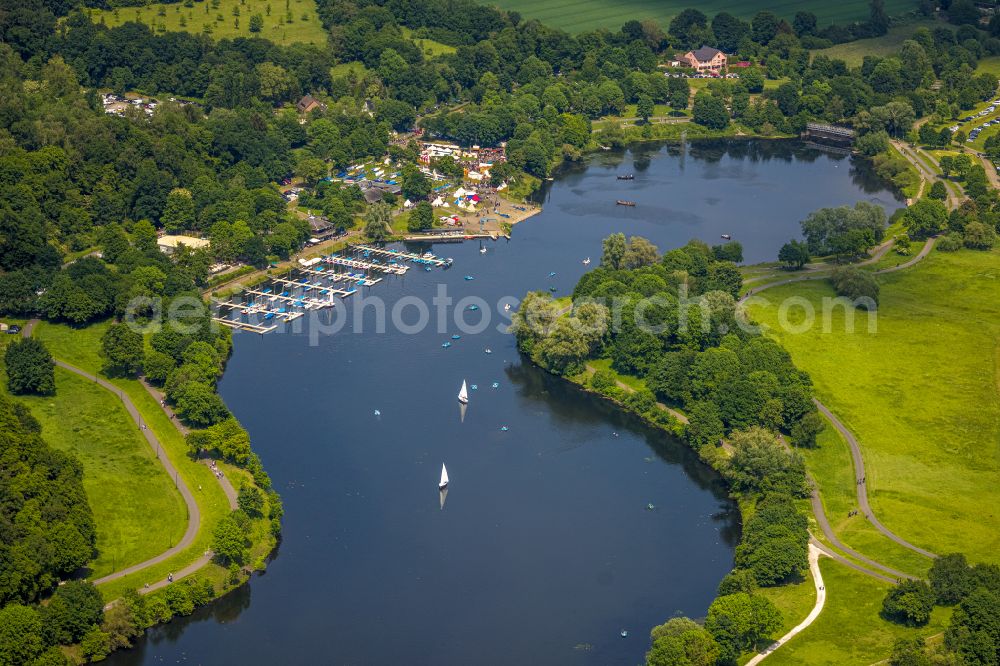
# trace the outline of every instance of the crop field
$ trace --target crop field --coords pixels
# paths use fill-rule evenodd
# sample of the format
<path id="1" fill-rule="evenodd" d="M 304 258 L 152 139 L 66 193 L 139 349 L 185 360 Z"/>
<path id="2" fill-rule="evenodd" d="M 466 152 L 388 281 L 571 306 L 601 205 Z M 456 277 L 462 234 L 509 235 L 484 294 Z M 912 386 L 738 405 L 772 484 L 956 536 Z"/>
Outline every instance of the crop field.
<path id="1" fill-rule="evenodd" d="M 847 23 L 867 18 L 869 11 L 869 0 L 844 0 L 838 3 L 822 2 L 817 0 L 766 2 L 759 0 L 739 0 L 735 2 L 718 0 L 696 3 L 686 0 L 548 0 L 542 3 L 535 0 L 496 0 L 495 4 L 504 9 L 517 11 L 523 16 L 573 33 L 600 28 L 616 29 L 629 20 L 653 19 L 666 26 L 670 19 L 687 7 L 696 7 L 709 16 L 724 11 L 745 19 L 764 9 L 790 19 L 798 11 L 810 11 L 816 14 L 821 25 L 833 23 Z M 917 9 L 916 0 L 886 0 L 885 7 L 889 15 L 898 15 Z"/>
<path id="2" fill-rule="evenodd" d="M 151 27 L 155 32 L 180 31 L 206 34 L 216 39 L 257 36 L 285 45 L 297 42 L 319 45 L 326 45 L 326 34 L 316 13 L 315 3 L 311 0 L 202 0 L 193 3 L 151 4 L 141 7 L 125 7 L 109 10 L 89 10 L 93 21 L 114 27 L 129 21 L 136 21 Z M 254 34 L 250 30 L 250 20 L 255 14 L 263 19 L 263 28 Z"/>

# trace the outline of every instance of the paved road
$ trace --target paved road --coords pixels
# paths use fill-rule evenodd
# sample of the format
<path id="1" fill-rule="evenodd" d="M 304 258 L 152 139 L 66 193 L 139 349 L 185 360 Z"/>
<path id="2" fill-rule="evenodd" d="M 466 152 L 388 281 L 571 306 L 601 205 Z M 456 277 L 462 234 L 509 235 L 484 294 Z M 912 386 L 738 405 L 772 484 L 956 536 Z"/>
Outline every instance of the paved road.
<path id="1" fill-rule="evenodd" d="M 845 557 L 824 544 L 815 539 L 811 539 L 810 543 L 822 551 L 828 556 L 842 564 L 865 574 L 870 577 L 878 579 L 891 584 L 897 583 L 897 580 L 885 575 L 870 570 Z"/>
<path id="2" fill-rule="evenodd" d="M 875 528 L 885 536 L 902 546 L 929 558 L 936 558 L 934 553 L 912 544 L 895 534 L 882 525 L 873 512 L 868 501 L 866 475 L 860 446 L 856 438 L 832 412 L 818 400 L 814 398 L 813 401 L 819 410 L 840 433 L 849 444 L 853 461 L 855 479 L 856 483 L 858 504 L 861 511 Z"/>
<path id="3" fill-rule="evenodd" d="M 745 666 L 754 666 L 762 661 L 776 650 L 813 623 L 820 614 L 824 606 L 826 598 L 825 586 L 818 563 L 819 556 L 826 554 L 810 542 L 809 547 L 809 566 L 817 593 L 816 601 L 813 608 L 804 620 L 760 653 L 747 662 Z"/>
<path id="4" fill-rule="evenodd" d="M 937 237 L 929 237 L 919 253 L 904 263 L 894 266 L 881 269 L 873 272 L 876 274 L 885 274 L 895 272 L 910 267 L 924 259 L 932 250 L 936 242 Z"/>
<path id="5" fill-rule="evenodd" d="M 197 535 L 201 520 L 200 509 L 192 493 L 167 456 L 153 430 L 145 427 L 139 412 L 127 394 L 116 386 L 79 368 L 58 360 L 54 359 L 56 365 L 91 381 L 119 397 L 128 413 L 136 424 L 167 473 L 173 479 L 186 505 L 188 517 L 187 529 L 178 543 L 160 554 L 150 559 L 91 581 L 96 585 L 116 580 L 160 563 L 190 547 Z M 198 561 L 174 574 L 175 580 L 194 572 L 211 560 L 211 553 L 201 556 Z M 224 477 L 219 480 L 230 501 L 231 508 L 236 509 L 236 494 L 228 480 Z M 22 331 L 23 337 L 30 337 L 39 320 L 33 319 L 27 322 Z M 146 594 L 169 583 L 164 579 L 140 591 Z M 179 429 L 182 425 L 174 420 Z"/>

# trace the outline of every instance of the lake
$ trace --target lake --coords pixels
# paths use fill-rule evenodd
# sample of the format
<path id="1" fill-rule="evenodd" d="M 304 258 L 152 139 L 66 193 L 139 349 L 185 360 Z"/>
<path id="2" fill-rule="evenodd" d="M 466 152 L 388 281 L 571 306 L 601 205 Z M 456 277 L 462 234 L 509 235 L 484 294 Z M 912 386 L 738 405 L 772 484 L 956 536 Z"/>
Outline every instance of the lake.
<path id="1" fill-rule="evenodd" d="M 110 664 L 198 663 L 289 664 L 636 664 L 642 661 L 651 627 L 677 614 L 703 617 L 721 578 L 729 571 L 739 533 L 738 513 L 717 478 L 684 445 L 519 359 L 501 303 L 554 286 L 556 296 L 568 294 L 586 268 L 583 258 L 599 261 L 602 237 L 614 232 L 643 235 L 665 251 L 696 237 L 715 244 L 723 232 L 742 242 L 748 262 L 773 260 L 781 243 L 799 235 L 798 221 L 815 208 L 870 199 L 893 209 L 901 205 L 864 163 L 792 142 L 737 141 L 597 154 L 585 163 L 564 169 L 536 195 L 546 210 L 514 228 L 512 241 L 434 245 L 434 253 L 455 258 L 451 270 L 413 268 L 404 277 L 387 279 L 337 309 L 334 322 L 323 320 L 266 335 L 238 334 L 220 392 L 249 433 L 286 506 L 283 542 L 265 574 L 209 607 L 149 632 L 133 650 L 111 656 Z M 461 411 L 456 396 L 463 379 L 474 385 L 467 409 Z M 443 503 L 437 487 L 442 463 L 447 464 L 451 482 Z M 379 333 L 380 307 L 388 321 L 401 318 L 405 331 L 391 325 Z M 618 198 L 638 201 L 633 210 L 614 205 Z M 616 173 L 635 173 L 635 181 L 616 181 Z M 434 297 L 453 299 L 449 306 L 431 306 Z"/>

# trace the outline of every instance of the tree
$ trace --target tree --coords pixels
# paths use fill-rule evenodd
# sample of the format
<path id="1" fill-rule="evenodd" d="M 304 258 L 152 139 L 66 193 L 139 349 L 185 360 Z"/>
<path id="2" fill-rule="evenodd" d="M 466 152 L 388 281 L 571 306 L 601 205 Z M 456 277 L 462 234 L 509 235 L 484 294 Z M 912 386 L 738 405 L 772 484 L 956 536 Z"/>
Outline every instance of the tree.
<path id="1" fill-rule="evenodd" d="M 415 201 L 424 199 L 431 193 L 431 183 L 423 173 L 415 166 L 408 165 L 402 169 L 402 193 L 409 199 Z"/>
<path id="2" fill-rule="evenodd" d="M 95 625 L 82 637 L 80 644 L 81 653 L 88 661 L 93 662 L 101 661 L 108 656 L 112 649 L 110 636 Z"/>
<path id="3" fill-rule="evenodd" d="M 13 666 L 21 664 L 28 664 L 43 651 L 45 643 L 42 634 L 42 622 L 37 611 L 33 608 L 13 603 L 0 608 L 0 663 L 4 666 Z"/>
<path id="4" fill-rule="evenodd" d="M 718 131 L 724 129 L 729 125 L 729 114 L 723 100 L 704 91 L 700 91 L 695 97 L 692 112 L 692 119 L 696 123 Z"/>
<path id="5" fill-rule="evenodd" d="M 799 447 L 815 447 L 817 436 L 823 431 L 825 424 L 819 413 L 814 411 L 807 414 L 793 425 L 790 432 L 790 438 L 793 445 Z"/>
<path id="6" fill-rule="evenodd" d="M 928 196 L 932 199 L 943 201 L 947 198 L 947 192 L 945 184 L 939 180 L 935 180 L 929 191 Z"/>
<path id="7" fill-rule="evenodd" d="M 141 369 L 145 353 L 142 335 L 132 329 L 129 325 L 122 323 L 116 323 L 108 327 L 101 339 L 101 354 L 105 361 L 105 368 L 112 373 L 124 376 L 132 376 Z"/>
<path id="8" fill-rule="evenodd" d="M 743 248 L 741 243 L 737 241 L 730 241 L 723 244 L 712 246 L 712 252 L 715 259 L 719 261 L 726 261 L 739 264 L 743 261 Z"/>
<path id="9" fill-rule="evenodd" d="M 741 592 L 716 598 L 709 608 L 705 623 L 705 627 L 713 636 L 721 647 L 721 658 L 725 660 L 734 659 L 744 650 L 752 647 L 760 640 L 768 636 L 781 626 L 782 617 L 780 612 L 768 598 Z"/>
<path id="10" fill-rule="evenodd" d="M 418 202 L 411 212 L 408 220 L 407 227 L 409 231 L 421 231 L 431 229 L 433 226 L 434 218 L 433 209 L 430 203 L 425 200 Z"/>
<path id="11" fill-rule="evenodd" d="M 765 490 L 777 490 L 798 496 L 806 496 L 807 489 L 804 464 L 799 454 L 787 452 L 778 442 L 772 433 L 763 428 L 755 426 L 746 430 L 733 432 L 730 436 L 730 442 L 734 450 L 729 466 L 726 473 L 737 490 L 753 492 Z"/>
<path id="12" fill-rule="evenodd" d="M 195 227 L 195 211 L 194 202 L 190 191 L 182 188 L 175 188 L 168 194 L 161 219 L 162 224 L 168 233 L 177 233 Z"/>
<path id="13" fill-rule="evenodd" d="M 254 517 L 261 516 L 264 508 L 264 495 L 257 487 L 250 483 L 246 482 L 241 485 L 237 499 L 238 507 L 248 515 Z"/>
<path id="14" fill-rule="evenodd" d="M 697 623 L 685 617 L 671 619 L 664 624 L 653 628 L 651 632 L 652 647 L 646 656 L 646 666 L 713 666 L 719 657 L 720 649 L 712 635 Z"/>
<path id="15" fill-rule="evenodd" d="M 252 33 L 258 33 L 262 30 L 264 25 L 264 21 L 263 17 L 259 14 L 255 14 L 250 17 L 249 24 L 249 31 Z"/>
<path id="16" fill-rule="evenodd" d="M 637 236 L 633 236 L 629 240 L 623 256 L 621 260 L 621 267 L 625 269 L 634 269 L 655 264 L 658 260 L 659 256 L 657 247 L 645 238 Z"/>
<path id="17" fill-rule="evenodd" d="M 654 101 L 647 95 L 643 95 L 638 99 L 637 108 L 637 115 L 644 123 L 648 123 L 650 116 L 652 116 L 654 112 Z"/>
<path id="18" fill-rule="evenodd" d="M 8 389 L 15 395 L 25 394 L 50 395 L 55 394 L 54 365 L 52 357 L 43 343 L 33 338 L 25 338 L 9 344 L 5 353 L 5 361 L 8 378 Z"/>
<path id="19" fill-rule="evenodd" d="M 870 5 L 870 12 L 868 24 L 873 35 L 880 36 L 885 35 L 888 31 L 890 20 L 884 6 L 884 0 L 871 0 Z"/>
<path id="20" fill-rule="evenodd" d="M 877 309 L 880 289 L 876 278 L 869 272 L 853 266 L 843 266 L 835 269 L 830 277 L 837 295 L 842 296 L 855 302 L 856 307 L 872 310 Z"/>
<path id="21" fill-rule="evenodd" d="M 391 210 L 389 206 L 382 202 L 376 202 L 369 207 L 365 217 L 365 234 L 372 240 L 384 240 L 391 232 L 390 226 L 391 214 Z"/>
<path id="22" fill-rule="evenodd" d="M 800 37 L 815 35 L 817 27 L 817 16 L 811 12 L 799 11 L 794 16 L 792 24 L 795 34 Z"/>
<path id="23" fill-rule="evenodd" d="M 724 596 L 741 592 L 753 595 L 759 587 L 752 571 L 744 569 L 734 569 L 723 578 L 717 589 L 717 596 Z"/>
<path id="24" fill-rule="evenodd" d="M 103 619 L 103 600 L 98 590 L 92 583 L 81 581 L 70 581 L 58 587 L 47 605 L 43 607 L 41 612 L 46 631 L 51 635 L 52 643 L 67 644 L 77 642 L 95 625 L 99 625 Z"/>
<path id="25" fill-rule="evenodd" d="M 997 236 L 994 228 L 977 221 L 972 221 L 965 226 L 963 234 L 963 241 L 965 246 L 970 249 L 987 250 L 991 249 L 996 243 Z"/>
<path id="26" fill-rule="evenodd" d="M 871 157 L 886 152 L 890 144 L 890 140 L 888 134 L 885 130 L 878 130 L 860 135 L 855 142 L 855 148 L 864 155 Z"/>
<path id="27" fill-rule="evenodd" d="M 177 390 L 174 402 L 180 417 L 195 426 L 209 426 L 219 422 L 226 418 L 229 414 L 228 410 L 222 400 L 210 385 L 200 381 L 187 381 Z"/>
<path id="28" fill-rule="evenodd" d="M 783 245 L 779 251 L 778 259 L 788 267 L 793 267 L 796 269 L 800 269 L 811 260 L 808 245 L 804 242 L 793 239 Z"/>
<path id="29" fill-rule="evenodd" d="M 948 214 L 945 204 L 941 201 L 924 197 L 920 199 L 906 209 L 903 215 L 903 223 L 909 236 L 914 240 L 923 239 L 941 232 L 947 228 Z"/>
<path id="30" fill-rule="evenodd" d="M 212 548 L 216 558 L 224 565 L 232 563 L 239 565 L 244 563 L 248 553 L 248 541 L 246 536 L 232 512 L 219 521 L 213 533 Z"/>
<path id="31" fill-rule="evenodd" d="M 923 626 L 929 621 L 934 602 L 934 594 L 927 582 L 920 580 L 905 580 L 898 584 L 887 593 L 883 601 L 882 615 L 893 621 L 914 626 Z"/>
<path id="32" fill-rule="evenodd" d="M 972 570 L 969 566 L 964 555 L 959 553 L 952 553 L 935 558 L 929 571 L 928 577 L 931 588 L 934 593 L 936 603 L 940 605 L 951 606 L 958 603 L 974 589 L 975 583 Z"/>
<path id="33" fill-rule="evenodd" d="M 623 262 L 627 247 L 625 235 L 622 233 L 616 233 L 605 238 L 602 244 L 603 248 L 602 254 L 601 265 L 615 270 L 623 268 Z"/>

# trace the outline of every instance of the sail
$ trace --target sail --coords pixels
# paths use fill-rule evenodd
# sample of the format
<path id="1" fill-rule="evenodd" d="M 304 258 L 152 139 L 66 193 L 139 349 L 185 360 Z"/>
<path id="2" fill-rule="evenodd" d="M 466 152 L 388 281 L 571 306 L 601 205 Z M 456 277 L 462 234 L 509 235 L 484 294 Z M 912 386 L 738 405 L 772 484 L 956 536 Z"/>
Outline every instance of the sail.
<path id="1" fill-rule="evenodd" d="M 439 488 L 444 488 L 448 485 L 449 481 L 447 472 L 446 468 L 444 464 L 442 464 L 441 478 L 439 484 Z"/>
<path id="2" fill-rule="evenodd" d="M 463 380 L 463 383 L 458 395 L 459 402 L 466 403 L 468 402 L 468 396 L 467 385 L 465 380 Z"/>

